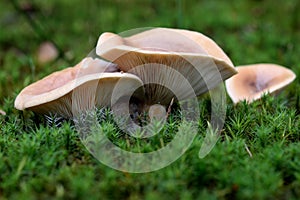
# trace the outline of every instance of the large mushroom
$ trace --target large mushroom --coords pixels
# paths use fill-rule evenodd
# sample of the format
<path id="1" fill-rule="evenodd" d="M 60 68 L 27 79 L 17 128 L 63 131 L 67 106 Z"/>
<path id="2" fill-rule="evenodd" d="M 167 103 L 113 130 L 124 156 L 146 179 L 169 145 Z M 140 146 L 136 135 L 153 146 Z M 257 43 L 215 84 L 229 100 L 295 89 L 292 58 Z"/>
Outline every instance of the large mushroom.
<path id="1" fill-rule="evenodd" d="M 274 64 L 254 64 L 241 66 L 236 67 L 238 74 L 225 81 L 227 91 L 229 95 L 234 103 L 238 103 L 240 101 L 245 100 L 249 103 L 262 97 L 266 93 L 276 93 L 289 84 L 297 77 L 294 72 L 282 66 Z"/>
<path id="2" fill-rule="evenodd" d="M 52 74 L 24 88 L 17 97 L 15 101 L 15 107 L 20 110 L 28 109 L 41 114 L 54 114 L 66 118 L 72 118 L 75 114 L 99 107 L 109 106 L 113 103 L 111 98 L 113 91 L 116 102 L 123 95 L 131 95 L 131 88 L 136 88 L 142 86 L 142 81 L 136 76 L 132 74 L 117 72 L 118 70 L 116 65 L 99 59 L 85 58 L 77 65 Z M 118 82 L 118 91 L 114 92 L 114 87 Z"/>
<path id="3" fill-rule="evenodd" d="M 132 73 L 141 78 L 145 85 L 146 97 L 147 104 L 158 104 L 168 105 L 173 98 L 178 100 L 187 99 L 187 98 L 200 95 L 217 86 L 219 83 L 235 74 L 236 71 L 231 61 L 223 51 L 214 41 L 200 33 L 186 30 L 171 29 L 165 28 L 154 28 L 128 37 L 124 37 L 111 33 L 103 33 L 99 38 L 96 49 L 96 53 L 101 57 L 114 63 L 123 71 Z"/>

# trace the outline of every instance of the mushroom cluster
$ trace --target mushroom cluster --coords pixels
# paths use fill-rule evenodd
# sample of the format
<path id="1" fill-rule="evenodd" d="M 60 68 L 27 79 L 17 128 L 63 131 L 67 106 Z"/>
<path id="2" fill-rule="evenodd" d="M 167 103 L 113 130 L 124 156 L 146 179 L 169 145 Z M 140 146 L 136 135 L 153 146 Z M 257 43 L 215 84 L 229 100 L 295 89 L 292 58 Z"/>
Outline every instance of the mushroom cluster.
<path id="1" fill-rule="evenodd" d="M 267 91 L 272 92 L 293 80 L 296 76 L 290 71 L 285 71 L 277 66 L 278 72 L 273 78 L 261 80 L 259 73 L 267 73 L 269 65 L 257 65 L 259 72 L 251 69 L 247 71 L 247 67 L 235 67 L 228 56 L 224 52 L 213 40 L 202 34 L 194 31 L 166 28 L 154 28 L 127 36 L 123 36 L 107 32 L 100 35 L 96 48 L 97 58 L 85 58 L 77 65 L 52 74 L 24 88 L 17 97 L 15 101 L 15 107 L 20 110 L 28 109 L 41 114 L 55 114 L 67 118 L 72 118 L 77 114 L 94 108 L 111 107 L 119 107 L 124 104 L 114 105 L 125 99 L 125 106 L 132 114 L 132 110 L 148 110 L 152 118 L 162 118 L 160 114 L 167 112 L 160 109 L 167 106 L 174 100 L 178 101 L 198 96 L 212 89 L 227 79 L 226 85 L 229 95 L 235 103 L 242 99 L 253 100 L 258 98 L 260 94 Z M 128 104 L 131 99 L 135 101 L 133 106 Z M 284 73 L 290 78 L 285 78 Z M 277 86 L 271 87 L 273 83 Z"/>

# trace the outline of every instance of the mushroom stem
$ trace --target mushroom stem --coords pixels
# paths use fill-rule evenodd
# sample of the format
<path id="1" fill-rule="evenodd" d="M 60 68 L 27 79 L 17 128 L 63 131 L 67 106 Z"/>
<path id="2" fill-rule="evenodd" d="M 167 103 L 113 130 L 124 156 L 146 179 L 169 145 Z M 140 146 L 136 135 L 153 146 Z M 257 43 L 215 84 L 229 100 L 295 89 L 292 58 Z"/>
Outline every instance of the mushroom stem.
<path id="1" fill-rule="evenodd" d="M 154 104 L 149 107 L 149 114 L 148 114 L 150 118 L 150 121 L 157 121 L 155 120 L 161 121 L 166 119 L 167 114 L 165 106 L 158 104 Z"/>

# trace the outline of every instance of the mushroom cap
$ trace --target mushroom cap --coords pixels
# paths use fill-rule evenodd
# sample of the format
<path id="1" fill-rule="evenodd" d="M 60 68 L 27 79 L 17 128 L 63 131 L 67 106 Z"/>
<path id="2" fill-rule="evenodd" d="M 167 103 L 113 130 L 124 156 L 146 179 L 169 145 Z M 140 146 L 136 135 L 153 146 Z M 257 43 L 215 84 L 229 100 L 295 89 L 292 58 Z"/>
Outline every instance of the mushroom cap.
<path id="1" fill-rule="evenodd" d="M 137 87 L 142 85 L 142 81 L 136 76 L 132 74 L 116 72 L 117 70 L 116 65 L 99 59 L 86 58 L 74 67 L 67 68 L 61 71 L 55 72 L 32 84 L 23 89 L 17 97 L 15 101 L 15 107 L 20 110 L 28 109 L 41 114 L 57 114 L 62 117 L 69 118 L 73 117 L 74 107 L 75 103 L 75 111 L 78 112 L 93 108 L 93 106 L 107 106 L 111 104 L 111 100 L 110 98 L 115 85 L 118 81 L 122 81 L 118 89 L 121 87 L 121 93 L 117 94 L 116 98 L 119 98 L 122 94 L 127 92 L 133 86 Z"/>
<path id="2" fill-rule="evenodd" d="M 236 67 L 238 74 L 225 81 L 227 91 L 230 97 L 235 104 L 240 101 L 245 100 L 249 103 L 262 97 L 266 93 L 272 93 L 276 92 L 280 90 L 292 82 L 296 77 L 295 73 L 289 69 L 279 65 L 273 64 L 254 64 L 241 66 Z"/>
<path id="3" fill-rule="evenodd" d="M 96 49 L 96 53 L 99 55 L 103 55 L 111 60 L 115 60 L 117 58 L 112 50 L 116 47 L 120 46 L 122 50 L 122 46 L 126 46 L 134 48 L 130 50 L 152 50 L 158 53 L 161 51 L 165 52 L 190 53 L 197 53 L 202 54 L 213 57 L 217 59 L 223 60 L 232 67 L 233 65 L 230 59 L 218 45 L 210 38 L 198 32 L 187 30 L 182 29 L 162 28 L 155 28 L 127 37 L 123 38 L 116 34 L 108 32 L 103 33 L 99 38 Z M 127 67 L 122 65 L 121 67 Z M 111 53 L 108 52 L 112 51 Z"/>
<path id="4" fill-rule="evenodd" d="M 162 88 L 167 81 L 171 85 L 176 85 L 184 90 L 184 86 L 170 73 L 162 73 L 160 66 L 166 66 L 175 70 L 181 74 L 186 79 L 193 89 L 193 94 L 199 95 L 204 93 L 218 85 L 219 83 L 235 74 L 236 71 L 232 63 L 223 51 L 214 41 L 200 33 L 186 30 L 171 29 L 165 28 L 155 28 L 131 36 L 122 38 L 121 36 L 111 33 L 103 33 L 99 38 L 96 49 L 96 53 L 103 58 L 117 64 L 120 70 L 132 73 L 138 76 L 145 82 L 158 83 Z M 156 98 L 151 99 L 152 103 L 157 103 L 168 104 L 175 95 L 163 94 L 157 94 L 157 88 L 152 90 L 150 86 L 145 92 L 151 96 Z M 152 66 L 152 70 L 144 70 L 136 69 L 136 67 L 145 65 Z M 184 98 L 190 97 L 186 93 Z"/>

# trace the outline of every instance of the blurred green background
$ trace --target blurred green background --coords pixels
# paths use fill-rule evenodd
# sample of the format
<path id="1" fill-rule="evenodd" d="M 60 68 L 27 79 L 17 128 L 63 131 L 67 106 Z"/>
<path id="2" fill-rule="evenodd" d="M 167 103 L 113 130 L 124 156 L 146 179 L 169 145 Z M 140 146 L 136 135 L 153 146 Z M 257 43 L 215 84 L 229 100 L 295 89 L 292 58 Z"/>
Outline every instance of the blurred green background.
<path id="1" fill-rule="evenodd" d="M 99 35 L 103 32 L 109 31 L 117 33 L 138 27 L 171 27 L 188 29 L 202 32 L 215 40 L 224 50 L 236 65 L 260 62 L 273 62 L 289 67 L 299 75 L 300 35 L 300 3 L 296 0 L 280 0 L 275 2 L 270 0 L 249 0 L 245 1 L 233 0 L 229 2 L 217 0 L 203 1 L 199 0 L 195 1 L 191 0 L 161 1 L 153 0 L 139 1 L 135 0 L 113 1 L 106 0 L 96 1 L 88 0 L 84 2 L 75 0 L 31 1 L 26 0 L 14 1 L 5 0 L 0 2 L 0 68 L 0 106 L 6 96 L 14 97 L 23 87 L 49 73 L 68 66 L 73 66 L 89 53 L 95 46 Z M 51 63 L 41 65 L 36 62 L 36 53 L 39 45 L 46 40 L 54 41 L 61 50 L 61 54 L 65 56 Z"/>
<path id="2" fill-rule="evenodd" d="M 117 33 L 135 28 L 146 27 L 165 27 L 180 28 L 198 31 L 214 39 L 224 50 L 236 65 L 265 62 L 280 64 L 291 69 L 300 77 L 300 0 L 233 0 L 229 1 L 213 0 L 176 0 L 172 1 L 152 0 L 88 0 L 84 1 L 74 0 L 1 0 L 0 5 L 0 108 L 8 113 L 5 117 L 0 118 L 0 199 L 46 199 L 51 198 L 76 199 L 192 199 L 297 199 L 300 195 L 300 179 L 299 104 L 300 82 L 298 77 L 277 100 L 268 96 L 264 101 L 249 105 L 241 104 L 236 106 L 229 104 L 223 135 L 221 140 L 207 158 L 200 160 L 197 156 L 202 139 L 195 141 L 192 148 L 181 158 L 170 166 L 160 171 L 141 175 L 118 172 L 98 163 L 82 146 L 70 124 L 66 124 L 60 128 L 37 125 L 32 117 L 28 119 L 13 108 L 14 97 L 27 85 L 53 72 L 76 64 L 93 50 L 101 33 L 108 31 Z M 39 63 L 37 54 L 39 46 L 46 41 L 53 41 L 59 52 L 57 59 L 46 63 Z M 247 144 L 254 157 L 250 157 L 246 150 Z"/>

